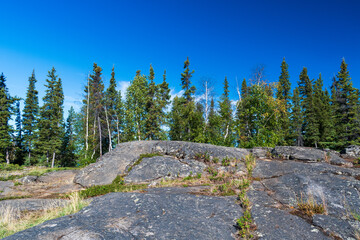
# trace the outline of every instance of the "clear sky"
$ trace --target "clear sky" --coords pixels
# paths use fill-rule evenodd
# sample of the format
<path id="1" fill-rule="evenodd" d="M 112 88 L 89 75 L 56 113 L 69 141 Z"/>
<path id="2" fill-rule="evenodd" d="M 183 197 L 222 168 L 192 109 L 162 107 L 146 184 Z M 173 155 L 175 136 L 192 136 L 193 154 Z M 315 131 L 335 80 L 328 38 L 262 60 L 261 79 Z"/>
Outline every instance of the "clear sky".
<path id="1" fill-rule="evenodd" d="M 307 67 L 310 78 L 317 78 L 321 71 L 326 87 L 330 85 L 331 79 L 339 70 L 341 59 L 345 57 L 355 86 L 360 88 L 360 1 L 340 0 L 301 0 L 281 1 L 255 0 L 251 1 L 209 0 L 170 0 L 94 1 L 90 0 L 26 1 L 0 1 L 0 71 L 5 73 L 10 94 L 25 97 L 29 77 L 34 68 L 38 82 L 37 87 L 42 98 L 47 71 L 54 65 L 63 81 L 67 109 L 81 99 L 83 87 L 86 83 L 86 75 L 92 68 L 94 61 L 103 68 L 104 81 L 106 86 L 110 77 L 111 67 L 115 65 L 117 83 L 124 87 L 134 76 L 137 69 L 148 75 L 150 63 L 154 66 L 157 81 L 161 82 L 164 69 L 167 70 L 169 83 L 174 93 L 180 92 L 180 74 L 183 70 L 183 63 L 189 55 L 192 70 L 194 68 L 193 82 L 196 86 L 202 78 L 213 78 L 218 95 L 221 94 L 224 77 L 227 76 L 231 86 L 232 98 L 236 99 L 235 89 L 236 85 L 235 79 L 249 78 L 254 67 L 264 63 L 268 81 L 277 81 L 280 73 L 280 65 L 284 56 L 289 65 L 290 79 L 294 87 L 303 67 Z"/>

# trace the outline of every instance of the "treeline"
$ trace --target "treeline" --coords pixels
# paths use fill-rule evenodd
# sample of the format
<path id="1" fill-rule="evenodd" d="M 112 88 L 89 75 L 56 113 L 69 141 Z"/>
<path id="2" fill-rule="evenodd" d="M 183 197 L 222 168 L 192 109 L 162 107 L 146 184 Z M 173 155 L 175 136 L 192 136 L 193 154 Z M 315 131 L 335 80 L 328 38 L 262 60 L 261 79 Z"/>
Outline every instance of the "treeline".
<path id="1" fill-rule="evenodd" d="M 78 114 L 71 108 L 65 121 L 63 111 L 64 98 L 61 79 L 56 74 L 55 68 L 48 72 L 46 83 L 46 92 L 43 98 L 43 105 L 39 108 L 38 93 L 35 85 L 37 81 L 34 71 L 30 77 L 22 115 L 20 109 L 20 98 L 12 97 L 7 90 L 4 73 L 0 77 L 0 162 L 34 165 L 61 166 L 72 166 L 85 165 L 95 161 L 105 153 L 111 151 L 118 143 L 137 140 L 174 140 L 199 142 L 225 146 L 244 147 L 285 145 L 306 146 L 336 149 L 340 149 L 349 144 L 360 144 L 360 91 L 353 87 L 345 60 L 342 61 L 340 68 L 329 89 L 324 88 L 321 73 L 317 79 L 310 79 L 305 67 L 300 74 L 298 84 L 291 92 L 290 76 L 285 58 L 281 64 L 281 73 L 277 83 L 269 83 L 264 80 L 263 68 L 259 67 L 255 70 L 251 79 L 243 81 L 235 90 L 238 96 L 237 101 L 231 101 L 229 83 L 226 76 L 223 83 L 223 92 L 219 98 L 212 93 L 213 86 L 209 80 L 204 80 L 199 92 L 202 92 L 200 100 L 192 81 L 194 70 L 190 70 L 190 63 L 188 58 L 184 63 L 184 70 L 181 76 L 182 96 L 176 96 L 171 102 L 170 89 L 166 79 L 166 70 L 162 76 L 162 81 L 155 82 L 155 73 L 151 64 L 149 75 L 145 76 L 139 69 L 126 91 L 124 98 L 117 88 L 114 67 L 107 89 L 102 79 L 102 68 L 94 63 L 92 73 L 88 77 L 84 92 L 83 106 Z M 10 124 L 11 117 L 15 120 L 15 124 Z"/>

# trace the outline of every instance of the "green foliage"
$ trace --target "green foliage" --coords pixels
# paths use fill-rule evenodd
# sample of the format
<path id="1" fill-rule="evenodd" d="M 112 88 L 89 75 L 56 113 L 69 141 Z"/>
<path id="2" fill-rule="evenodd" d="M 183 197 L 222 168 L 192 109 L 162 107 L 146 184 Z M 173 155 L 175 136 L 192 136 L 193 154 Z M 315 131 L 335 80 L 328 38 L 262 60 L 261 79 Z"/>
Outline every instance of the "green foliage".
<path id="1" fill-rule="evenodd" d="M 277 99 L 272 96 L 269 96 L 266 89 L 269 85 L 264 83 L 257 85 L 253 85 L 247 89 L 246 97 L 241 99 L 240 103 L 238 104 L 237 117 L 237 129 L 239 146 L 243 147 L 266 146 L 271 147 L 284 140 L 284 136 L 282 134 L 280 120 L 285 111 L 284 105 Z"/>
<path id="2" fill-rule="evenodd" d="M 22 170 L 25 168 L 22 166 L 17 165 L 19 164 L 12 164 L 0 163 L 0 171 L 9 171 L 18 170 Z"/>
<path id="3" fill-rule="evenodd" d="M 219 109 L 220 131 L 220 137 L 219 141 L 220 145 L 227 146 L 233 146 L 234 144 L 233 127 L 233 122 L 232 111 L 231 102 L 229 96 L 229 85 L 226 77 L 225 76 L 224 85 L 224 91 L 220 98 L 219 104 L 220 108 Z"/>
<path id="4" fill-rule="evenodd" d="M 16 100 L 16 98 L 11 97 L 6 86 L 6 79 L 3 73 L 0 76 L 0 162 L 5 161 L 10 164 L 10 153 L 12 146 L 12 137 L 13 129 L 9 122 L 13 111 L 13 104 Z"/>
<path id="5" fill-rule="evenodd" d="M 122 180 L 116 179 L 112 184 L 96 186 L 92 186 L 86 189 L 79 192 L 80 197 L 83 198 L 88 198 L 103 195 L 112 192 L 126 192 L 138 190 L 143 189 L 147 187 L 147 184 L 137 184 L 125 185 Z"/>
<path id="6" fill-rule="evenodd" d="M 227 156 L 226 157 L 222 159 L 221 164 L 223 166 L 230 166 L 231 159 Z"/>

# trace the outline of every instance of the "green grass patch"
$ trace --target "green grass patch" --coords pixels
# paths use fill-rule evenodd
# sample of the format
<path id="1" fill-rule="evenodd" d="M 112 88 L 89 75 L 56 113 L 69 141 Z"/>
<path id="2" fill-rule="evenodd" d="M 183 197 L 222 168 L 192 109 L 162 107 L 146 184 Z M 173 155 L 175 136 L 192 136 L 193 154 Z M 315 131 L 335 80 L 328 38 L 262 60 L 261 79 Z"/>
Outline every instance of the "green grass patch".
<path id="1" fill-rule="evenodd" d="M 8 200 L 21 199 L 29 198 L 32 196 L 28 195 L 24 195 L 26 196 L 12 196 L 0 198 L 0 201 Z"/>
<path id="2" fill-rule="evenodd" d="M 134 166 L 135 168 L 135 166 L 140 164 L 144 158 L 150 158 L 156 156 L 162 156 L 162 154 L 160 153 L 151 153 L 147 154 L 142 154 L 138 157 L 140 158 L 136 160 L 133 165 L 128 168 L 127 172 L 130 172 L 131 171 Z"/>
<path id="3" fill-rule="evenodd" d="M 79 196 L 82 198 L 88 198 L 97 196 L 104 195 L 111 192 L 128 192 L 137 190 L 147 188 L 147 184 L 132 184 L 126 185 L 123 180 L 122 176 L 117 176 L 111 184 L 106 185 L 92 186 L 84 190 L 79 191 Z M 65 195 L 66 198 L 69 195 Z"/>

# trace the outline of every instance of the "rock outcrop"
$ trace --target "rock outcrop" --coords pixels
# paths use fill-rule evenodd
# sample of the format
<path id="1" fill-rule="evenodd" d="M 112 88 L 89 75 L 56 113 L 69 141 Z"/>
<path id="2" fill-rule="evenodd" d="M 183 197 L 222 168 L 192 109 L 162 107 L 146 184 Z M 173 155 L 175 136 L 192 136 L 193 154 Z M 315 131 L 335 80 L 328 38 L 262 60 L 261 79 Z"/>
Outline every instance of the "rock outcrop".
<path id="1" fill-rule="evenodd" d="M 66 178 L 80 187 L 109 184 L 120 174 L 126 184 L 146 183 L 144 189 L 135 192 L 113 193 L 93 198 L 89 206 L 75 214 L 46 222 L 40 225 L 15 234 L 5 239 L 229 239 L 240 238 L 239 232 L 250 211 L 252 222 L 248 226 L 255 239 L 360 239 L 360 168 L 355 168 L 350 161 L 342 158 L 337 152 L 301 147 L 285 147 L 242 149 L 184 142 L 158 141 L 142 141 L 119 144 L 115 150 L 106 154 L 95 163 L 79 171 L 73 171 L 53 173 L 31 180 L 39 184 L 46 184 Z M 5 204 L 21 205 L 27 209 L 41 205 L 41 200 L 23 200 L 0 202 L 0 208 Z M 189 186 L 180 179 L 192 175 L 196 182 L 195 176 L 203 176 L 201 184 Z M 151 183 L 163 179 L 171 179 L 180 184 L 165 188 Z M 0 183 L 0 190 L 14 187 L 12 182 Z M 238 187 L 237 191 L 229 191 L 222 195 L 218 193 L 234 186 Z M 249 153 L 256 157 L 256 164 L 250 163 Z M 24 189 L 31 185 L 24 180 Z M 251 204 L 245 203 L 247 197 Z"/>
<path id="2" fill-rule="evenodd" d="M 48 240 L 57 239 L 178 239 L 234 239 L 236 232 L 234 225 L 236 218 L 242 215 L 242 210 L 240 206 L 235 203 L 235 197 L 228 197 L 224 198 L 205 196 L 199 196 L 175 189 L 162 189 L 153 193 L 149 192 L 145 193 L 113 193 L 94 199 L 90 205 L 76 214 L 49 221 L 11 236 L 5 239 L 11 240 L 20 239 L 44 239 Z"/>
<path id="3" fill-rule="evenodd" d="M 126 174 L 126 168 L 136 161 L 142 154 L 157 153 L 174 157 L 178 159 L 182 159 L 186 160 L 191 159 L 195 159 L 198 154 L 207 154 L 213 158 L 219 158 L 220 160 L 226 157 L 231 158 L 243 159 L 249 152 L 249 150 L 244 149 L 216 146 L 206 144 L 172 141 L 139 141 L 135 142 L 120 143 L 113 151 L 106 154 L 95 163 L 91 164 L 80 171 L 73 181 L 85 187 L 96 185 L 110 184 L 118 175 Z"/>

